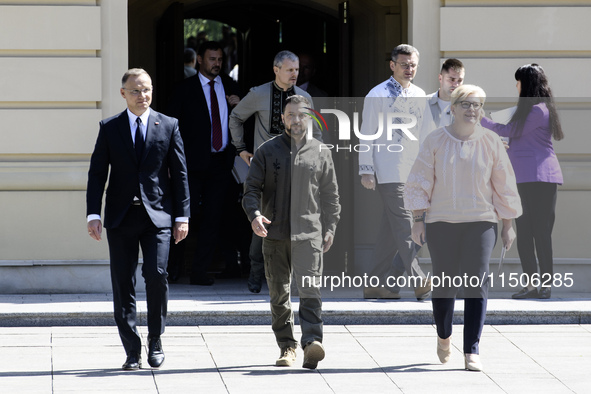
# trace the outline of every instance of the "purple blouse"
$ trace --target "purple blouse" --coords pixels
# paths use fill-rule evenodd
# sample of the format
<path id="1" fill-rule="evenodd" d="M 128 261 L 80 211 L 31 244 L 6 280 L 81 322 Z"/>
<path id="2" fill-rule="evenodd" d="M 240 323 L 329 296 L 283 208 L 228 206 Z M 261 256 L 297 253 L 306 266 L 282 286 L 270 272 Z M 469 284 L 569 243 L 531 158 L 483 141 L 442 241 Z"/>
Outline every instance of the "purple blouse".
<path id="1" fill-rule="evenodd" d="M 542 182 L 563 184 L 563 177 L 558 160 L 553 148 L 548 109 L 544 103 L 540 103 L 533 106 L 524 124 L 522 133 L 519 138 L 512 137 L 513 123 L 506 125 L 497 123 L 487 118 L 483 117 L 480 125 L 495 132 L 502 137 L 510 137 L 509 148 L 507 152 L 515 172 L 517 183 L 534 182 Z"/>

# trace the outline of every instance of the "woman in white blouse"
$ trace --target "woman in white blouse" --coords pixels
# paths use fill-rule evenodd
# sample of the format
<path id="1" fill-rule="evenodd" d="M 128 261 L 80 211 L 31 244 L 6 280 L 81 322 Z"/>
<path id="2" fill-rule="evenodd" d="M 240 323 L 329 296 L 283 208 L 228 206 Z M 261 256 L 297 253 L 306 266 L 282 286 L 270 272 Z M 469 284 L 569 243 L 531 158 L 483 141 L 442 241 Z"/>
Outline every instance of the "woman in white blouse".
<path id="1" fill-rule="evenodd" d="M 485 319 L 488 290 L 489 260 L 497 238 L 497 223 L 500 218 L 503 223 L 501 238 L 504 246 L 509 250 L 515 238 L 511 220 L 521 215 L 522 210 L 514 172 L 502 141 L 495 133 L 480 126 L 485 98 L 485 93 L 479 86 L 464 85 L 455 89 L 451 97 L 452 125 L 435 130 L 425 138 L 405 186 L 405 207 L 413 212 L 412 240 L 421 246 L 427 240 L 432 263 L 434 289 L 432 294 L 433 312 L 438 334 L 437 353 L 441 362 L 446 363 L 451 355 L 451 336 L 455 299 L 458 287 L 464 287 L 464 341 L 465 369 L 482 371 L 479 355 L 479 342 Z"/>

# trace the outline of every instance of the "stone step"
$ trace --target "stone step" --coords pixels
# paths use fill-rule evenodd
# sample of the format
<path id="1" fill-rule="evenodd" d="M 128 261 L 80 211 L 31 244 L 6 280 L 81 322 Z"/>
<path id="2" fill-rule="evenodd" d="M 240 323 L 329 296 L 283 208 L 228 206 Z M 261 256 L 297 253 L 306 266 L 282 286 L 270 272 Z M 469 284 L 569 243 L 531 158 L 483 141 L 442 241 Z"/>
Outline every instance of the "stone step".
<path id="1" fill-rule="evenodd" d="M 208 287 L 175 284 L 171 285 L 167 324 L 173 326 L 220 325 L 270 325 L 271 319 L 268 293 L 265 286 L 260 294 L 249 294 L 243 280 L 218 280 L 214 286 Z M 94 326 L 113 325 L 112 298 L 110 293 L 95 294 L 36 294 L 0 295 L 0 326 Z M 489 300 L 486 324 L 591 324 L 591 296 L 587 293 L 568 293 L 555 296 L 548 300 L 511 300 L 506 293 L 492 292 Z M 323 303 L 323 318 L 326 325 L 391 324 L 433 324 L 431 301 L 417 302 L 413 293 L 405 290 L 400 300 L 364 300 L 361 296 L 344 298 L 325 297 Z M 138 312 L 140 324 L 146 325 L 146 313 L 145 293 L 138 293 Z M 455 318 L 457 324 L 463 321 L 463 301 L 457 300 Z M 293 297 L 293 311 L 298 311 L 298 298 Z"/>

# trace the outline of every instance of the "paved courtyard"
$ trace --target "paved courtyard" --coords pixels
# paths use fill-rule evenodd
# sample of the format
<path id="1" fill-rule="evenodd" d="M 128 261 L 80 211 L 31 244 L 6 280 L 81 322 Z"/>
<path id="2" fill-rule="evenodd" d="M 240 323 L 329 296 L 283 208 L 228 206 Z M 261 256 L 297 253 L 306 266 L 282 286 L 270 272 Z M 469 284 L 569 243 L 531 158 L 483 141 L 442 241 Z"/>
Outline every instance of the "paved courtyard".
<path id="1" fill-rule="evenodd" d="M 432 325 L 325 325 L 325 344 L 327 355 L 315 371 L 302 369 L 303 352 L 298 348 L 298 364 L 293 368 L 279 368 L 272 365 L 279 353 L 269 326 L 169 326 L 162 340 L 167 359 L 160 370 L 145 369 L 135 372 L 125 372 L 119 369 L 125 358 L 115 326 L 74 327 L 0 327 L 0 392 L 5 393 L 280 393 L 530 393 L 588 393 L 591 382 L 589 371 L 591 364 L 591 325 L 485 325 L 481 344 L 481 355 L 484 366 L 484 373 L 464 371 L 461 348 L 462 326 L 454 326 L 452 360 L 444 366 L 439 363 L 436 354 L 436 332 Z M 147 368 L 146 355 L 144 349 L 143 360 Z"/>

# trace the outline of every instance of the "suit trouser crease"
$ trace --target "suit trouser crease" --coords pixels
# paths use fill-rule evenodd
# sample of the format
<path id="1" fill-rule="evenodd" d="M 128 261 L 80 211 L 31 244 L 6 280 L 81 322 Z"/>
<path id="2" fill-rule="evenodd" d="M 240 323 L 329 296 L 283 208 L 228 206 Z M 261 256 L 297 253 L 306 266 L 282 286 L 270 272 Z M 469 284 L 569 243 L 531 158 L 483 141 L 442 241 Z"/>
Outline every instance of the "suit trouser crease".
<path id="1" fill-rule="evenodd" d="M 154 226 L 143 206 L 131 206 L 121 224 L 116 229 L 107 229 L 107 236 L 109 245 L 111 278 L 113 290 L 114 316 L 124 348 L 127 354 L 131 352 L 141 353 L 141 340 L 137 327 L 137 310 L 135 289 L 139 249 L 141 245 L 143 258 L 142 273 L 145 282 L 146 292 L 148 333 L 149 337 L 159 336 L 164 333 L 166 322 L 168 297 L 167 262 L 170 244 L 171 228 L 158 228 Z"/>
<path id="2" fill-rule="evenodd" d="M 272 317 L 272 328 L 276 337 L 277 344 L 280 348 L 297 346 L 294 333 L 294 317 L 290 298 L 292 273 L 295 274 L 300 299 L 298 315 L 302 333 L 301 341 L 302 347 L 313 341 L 323 342 L 323 324 L 321 314 L 322 305 L 320 287 L 309 284 L 311 280 L 318 285 L 322 271 L 322 262 L 321 239 L 301 241 L 263 239 L 263 249 L 266 279 L 269 289 Z"/>
<path id="3" fill-rule="evenodd" d="M 403 207 L 404 183 L 386 183 L 376 185 L 383 203 L 384 209 L 373 253 L 373 268 L 370 275 L 380 277 L 380 284 L 388 285 L 387 278 L 402 276 L 405 270 L 409 275 L 420 276 L 423 280 L 426 276 L 420 267 L 416 256 L 420 247 L 413 242 L 411 238 L 412 216 L 410 212 Z M 399 290 L 398 286 L 394 285 L 389 287 L 395 291 Z"/>
<path id="4" fill-rule="evenodd" d="M 226 197 L 231 185 L 231 171 L 220 168 L 225 155 L 220 155 L 213 159 L 209 171 L 189 171 L 189 179 L 190 195 L 195 203 L 191 203 L 191 216 L 194 221 L 198 240 L 192 264 L 192 271 L 191 276 L 194 278 L 205 277 L 213 261 L 217 244 L 221 238 L 223 225 L 223 211 L 229 208 L 225 206 Z"/>
<path id="5" fill-rule="evenodd" d="M 438 282 L 446 278 L 470 278 L 477 277 L 482 281 L 489 273 L 489 260 L 497 238 L 497 224 L 489 222 L 450 223 L 442 222 L 426 224 L 426 233 L 429 240 L 428 246 L 432 261 L 433 281 Z M 488 281 L 484 281 L 482 286 L 477 282 L 464 281 L 460 284 L 459 280 L 455 282 L 464 288 L 464 353 L 478 354 L 480 338 L 486 315 L 488 292 Z M 452 329 L 455 299 L 458 289 L 453 283 L 445 282 L 443 286 L 434 287 L 432 295 L 433 314 L 437 329 L 438 337 L 446 339 L 452 334 Z"/>
<path id="6" fill-rule="evenodd" d="M 553 262 L 552 233 L 555 220 L 555 212 L 557 196 L 557 185 L 553 183 L 539 182 L 529 182 L 517 184 L 523 208 L 523 214 L 516 219 L 516 239 L 518 252 L 523 272 L 531 278 L 533 274 L 538 273 L 538 262 L 540 277 L 544 282 L 548 275 L 553 276 Z"/>

